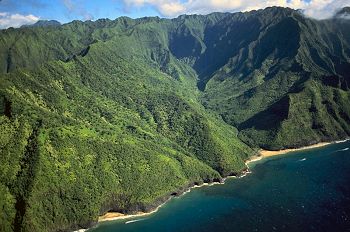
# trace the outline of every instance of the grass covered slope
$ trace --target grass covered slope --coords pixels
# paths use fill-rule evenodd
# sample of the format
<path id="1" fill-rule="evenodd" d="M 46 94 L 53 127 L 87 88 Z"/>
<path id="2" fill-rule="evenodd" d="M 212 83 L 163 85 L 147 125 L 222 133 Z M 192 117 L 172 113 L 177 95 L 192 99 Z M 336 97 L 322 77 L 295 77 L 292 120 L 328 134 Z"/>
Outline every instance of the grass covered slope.
<path id="1" fill-rule="evenodd" d="M 255 34 L 255 38 L 251 39 L 244 38 L 239 51 L 226 60 L 224 65 L 215 71 L 209 76 L 203 96 L 203 103 L 206 107 L 219 113 L 226 122 L 238 128 L 240 132 L 239 137 L 251 145 L 271 149 L 280 149 L 288 147 L 298 147 L 322 141 L 329 141 L 346 138 L 349 134 L 350 113 L 347 106 L 349 102 L 350 64 L 350 21 L 338 16 L 327 20 L 319 21 L 303 17 L 299 12 L 286 9 L 282 10 L 277 8 L 258 12 L 257 23 L 260 27 L 252 30 Z M 224 43 L 233 39 L 235 36 L 226 35 L 219 41 Z M 273 14 L 275 20 L 266 24 L 269 14 Z"/>
<path id="2" fill-rule="evenodd" d="M 244 13 L 215 13 L 208 15 L 181 16 L 175 19 L 145 18 L 135 20 L 124 17 L 113 20 L 104 19 L 84 22 L 76 21 L 62 25 L 53 25 L 0 30 L 0 195 L 0 231 L 62 231 L 89 226 L 101 214 L 109 210 L 128 212 L 150 209 L 174 193 L 191 184 L 219 179 L 227 175 L 238 173 L 245 168 L 244 160 L 258 148 L 278 149 L 343 138 L 350 135 L 349 81 L 350 65 L 350 21 L 338 14 L 332 19 L 321 21 L 306 18 L 298 11 L 276 7 Z"/>
<path id="3" fill-rule="evenodd" d="M 245 168 L 244 161 L 253 151 L 237 138 L 237 130 L 205 110 L 198 102 L 199 93 L 195 89 L 196 85 L 195 78 L 190 76 L 183 82 L 161 71 L 157 64 L 151 65 L 141 57 L 123 58 L 118 55 L 116 48 L 117 41 L 93 43 L 85 56 L 77 56 L 67 62 L 53 61 L 42 65 L 34 70 L 19 69 L 1 76 L 0 88 L 1 102 L 1 115 L 0 119 L 1 133 L 0 179 L 1 203 L 1 231 L 54 231 L 87 226 L 102 213 L 108 210 L 131 212 L 138 210 L 147 210 L 173 193 L 191 184 L 218 179 L 225 175 L 238 173 Z M 182 79 L 180 70 L 178 76 Z"/>

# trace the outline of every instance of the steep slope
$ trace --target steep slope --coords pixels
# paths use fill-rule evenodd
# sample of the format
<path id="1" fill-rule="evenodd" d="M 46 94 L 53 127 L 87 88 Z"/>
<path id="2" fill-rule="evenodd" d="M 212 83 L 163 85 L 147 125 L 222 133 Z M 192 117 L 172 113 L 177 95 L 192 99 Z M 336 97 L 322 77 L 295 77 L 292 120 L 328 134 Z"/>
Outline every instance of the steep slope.
<path id="1" fill-rule="evenodd" d="M 184 15 L 174 19 L 147 18 L 133 19 L 122 17 L 115 20 L 104 19 L 84 22 L 76 21 L 62 25 L 31 27 L 0 30 L 0 196 L 0 231 L 63 231 L 88 226 L 96 220 L 97 216 L 109 210 L 124 212 L 146 211 L 176 192 L 181 192 L 187 185 L 220 179 L 224 176 L 238 173 L 245 169 L 244 161 L 259 148 L 277 149 L 304 145 L 321 141 L 345 138 L 350 134 L 349 80 L 350 66 L 350 21 L 346 18 L 349 9 L 345 8 L 332 19 L 321 21 L 305 18 L 300 12 L 284 8 L 275 7 L 244 13 L 215 13 L 208 15 Z"/>
<path id="2" fill-rule="evenodd" d="M 1 76 L 0 88 L 1 104 L 0 112 L 1 142 L 0 170 L 1 212 L 1 231 L 60 231 L 89 226 L 100 214 L 112 209 L 122 212 L 146 211 L 154 207 L 166 198 L 192 184 L 219 180 L 224 176 L 241 172 L 245 167 L 244 160 L 254 152 L 237 138 L 237 130 L 226 124 L 214 114 L 206 112 L 198 101 L 199 93 L 196 89 L 196 78 L 193 70 L 173 58 L 162 46 L 152 48 L 146 44 L 156 44 L 159 37 L 150 35 L 151 25 L 120 36 L 103 41 L 99 40 L 91 44 L 83 52 L 73 55 L 68 59 L 44 62 L 40 56 L 31 68 L 19 68 L 20 61 L 13 70 Z M 24 36 L 20 40 L 31 41 L 30 35 L 40 34 L 42 29 L 20 29 Z M 42 47 L 51 45 L 47 42 Z"/>
<path id="3" fill-rule="evenodd" d="M 349 31 L 350 21 L 342 18 L 334 18 L 323 21 L 318 21 L 304 17 L 295 11 L 285 10 L 286 15 L 280 18 L 276 16 L 273 23 L 263 24 L 261 19 L 268 13 L 264 11 L 258 12 L 261 24 L 257 38 L 250 42 L 245 40 L 245 44 L 228 59 L 227 63 L 209 75 L 203 99 L 203 103 L 206 107 L 216 111 L 230 124 L 236 126 L 240 131 L 240 137 L 251 145 L 272 149 L 280 149 L 284 147 L 295 147 L 326 140 L 332 140 L 344 138 L 349 135 L 349 113 L 347 105 L 349 98 L 350 42 Z M 272 12 L 278 12 L 282 9 L 271 9 Z M 229 41 L 230 37 L 222 40 Z"/>

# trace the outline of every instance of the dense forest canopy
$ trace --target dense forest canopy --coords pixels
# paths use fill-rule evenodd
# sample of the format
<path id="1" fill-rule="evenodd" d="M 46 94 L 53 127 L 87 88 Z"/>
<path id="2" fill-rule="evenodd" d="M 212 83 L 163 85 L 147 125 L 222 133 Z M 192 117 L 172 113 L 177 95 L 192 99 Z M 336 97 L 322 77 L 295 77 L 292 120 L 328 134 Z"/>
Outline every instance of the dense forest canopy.
<path id="1" fill-rule="evenodd" d="M 62 25 L 54 21 L 44 22 L 18 29 L 9 28 L 0 32 L 0 231 L 66 231 L 88 226 L 97 221 L 97 216 L 110 210 L 122 212 L 147 211 L 171 195 L 190 185 L 219 180 L 223 177 L 239 173 L 246 168 L 244 161 L 260 149 L 281 149 L 346 138 L 350 133 L 350 20 L 342 16 L 349 13 L 349 8 L 345 8 L 332 18 L 320 21 L 304 17 L 300 12 L 286 8 L 273 7 L 245 13 L 214 13 L 207 15 L 183 15 L 173 19 L 163 19 L 156 17 L 133 19 L 122 17 L 115 20 L 77 21 Z"/>

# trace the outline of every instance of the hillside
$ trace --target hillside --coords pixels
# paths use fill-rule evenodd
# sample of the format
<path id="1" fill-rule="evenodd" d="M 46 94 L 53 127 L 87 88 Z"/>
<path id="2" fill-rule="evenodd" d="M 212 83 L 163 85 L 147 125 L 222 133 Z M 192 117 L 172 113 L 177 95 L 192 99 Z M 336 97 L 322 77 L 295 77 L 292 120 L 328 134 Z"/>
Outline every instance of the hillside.
<path id="1" fill-rule="evenodd" d="M 99 215 L 110 210 L 123 212 L 146 211 L 190 185 L 218 180 L 228 175 L 238 174 L 246 168 L 244 162 L 260 148 L 277 149 L 344 138 L 350 135 L 350 21 L 343 16 L 347 11 L 346 7 L 331 19 L 318 21 L 304 17 L 299 11 L 275 7 L 244 13 L 215 13 L 208 15 L 184 15 L 174 19 L 147 18 L 133 19 L 122 17 L 115 20 L 104 19 L 83 22 L 77 21 L 62 25 L 55 23 L 41 23 L 34 27 L 0 30 L 0 196 L 0 231 L 66 231 L 89 226 L 94 223 Z"/>
<path id="2" fill-rule="evenodd" d="M 265 10 L 259 18 L 255 16 L 247 20 L 257 20 L 252 25 L 257 28 L 245 26 L 250 37 L 233 32 L 218 39 L 217 46 L 225 47 L 225 43 L 232 43 L 240 45 L 233 49 L 224 61 L 212 72 L 204 77 L 206 85 L 203 101 L 207 108 L 217 111 L 224 119 L 228 123 L 237 127 L 240 131 L 240 138 L 252 145 L 256 145 L 269 149 L 277 149 L 302 146 L 321 141 L 338 139 L 348 137 L 350 130 L 349 92 L 350 82 L 350 32 L 349 28 L 350 20 L 337 18 L 321 21 L 305 18 L 295 11 Z M 262 19 L 273 17 L 273 21 L 263 21 Z M 242 22 L 236 22 L 233 27 L 238 27 Z M 272 17 L 267 17 L 268 13 L 275 15 Z"/>

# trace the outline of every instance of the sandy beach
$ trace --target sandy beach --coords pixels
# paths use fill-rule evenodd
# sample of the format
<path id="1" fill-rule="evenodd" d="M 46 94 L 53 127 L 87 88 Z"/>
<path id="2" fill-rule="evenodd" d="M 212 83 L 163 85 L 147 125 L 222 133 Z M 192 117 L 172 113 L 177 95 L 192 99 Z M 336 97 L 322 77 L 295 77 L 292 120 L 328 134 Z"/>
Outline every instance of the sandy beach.
<path id="1" fill-rule="evenodd" d="M 145 216 L 149 215 L 158 211 L 160 207 L 162 207 L 168 200 L 162 204 L 157 207 L 157 208 L 152 211 L 146 213 L 144 212 L 138 212 L 134 214 L 129 214 L 131 215 L 124 214 L 117 212 L 107 212 L 107 213 L 103 215 L 98 218 L 98 222 L 108 221 L 119 220 L 127 219 L 136 217 Z"/>
<path id="2" fill-rule="evenodd" d="M 348 140 L 342 140 L 344 141 L 328 142 L 323 142 L 312 145 L 299 148 L 291 149 L 286 149 L 274 151 L 266 150 L 260 150 L 258 155 L 252 157 L 248 160 L 246 161 L 246 165 L 252 162 L 260 160 L 266 157 L 281 155 L 291 152 L 298 151 L 321 147 L 334 143 L 344 142 Z M 116 212 L 109 212 L 103 215 L 98 218 L 98 222 L 127 219 L 136 217 L 145 216 L 149 215 L 158 211 L 160 207 L 162 207 L 168 200 L 159 206 L 154 210 L 146 213 L 144 212 L 138 212 L 134 214 L 129 215 Z M 213 183 L 204 183 L 200 185 L 197 185 L 193 186 L 183 193 L 184 194 L 191 191 L 192 188 L 196 188 L 218 184 L 222 184 L 224 183 L 216 182 Z M 245 176 L 248 172 L 244 174 L 242 175 Z"/>
<path id="3" fill-rule="evenodd" d="M 120 219 L 120 220 L 125 219 L 126 219 L 139 216 L 143 216 L 149 214 L 149 213 L 138 212 L 134 214 L 130 215 L 128 215 L 116 212 L 109 212 L 104 215 L 103 215 L 98 218 L 98 222 L 109 221 Z"/>
<path id="4" fill-rule="evenodd" d="M 146 213 L 144 212 L 136 212 L 138 213 L 127 215 L 129 214 L 124 214 L 117 212 L 108 212 L 98 218 L 98 222 L 108 221 L 119 220 L 128 219 L 136 217 L 145 216 L 152 214 L 158 211 L 160 207 L 161 207 L 168 202 L 167 201 L 171 199 L 171 196 L 169 199 L 152 211 Z M 204 183 L 200 185 L 195 185 L 191 187 L 186 191 L 181 194 L 181 196 L 191 191 L 191 189 L 195 188 L 199 188 L 205 186 L 211 186 L 217 184 L 224 184 L 224 182 L 214 182 L 212 183 Z M 230 176 L 223 179 L 225 180 L 228 178 L 230 178 Z"/>
<path id="5" fill-rule="evenodd" d="M 117 218 L 126 217 L 127 215 L 121 213 L 115 212 L 109 212 L 99 217 L 98 219 L 99 223 L 101 221 L 105 221 L 114 220 L 112 219 Z"/>
<path id="6" fill-rule="evenodd" d="M 259 151 L 259 155 L 251 157 L 252 158 L 246 161 L 246 165 L 252 162 L 260 160 L 266 157 L 268 157 L 285 154 L 289 152 L 298 151 L 314 148 L 321 147 L 330 144 L 332 144 L 328 142 L 324 142 L 320 143 L 304 147 L 293 149 L 285 149 L 276 151 L 262 150 Z M 167 201 L 161 205 L 159 206 L 154 210 L 147 213 L 142 212 L 138 212 L 134 214 L 130 214 L 130 215 L 117 212 L 108 212 L 98 218 L 98 222 L 108 221 L 119 220 L 128 219 L 136 217 L 145 216 L 149 215 L 158 211 L 159 208 L 167 202 Z M 222 183 L 204 183 L 202 184 L 193 186 L 183 193 L 184 194 L 190 192 L 192 188 L 197 188 L 205 186 L 208 186 L 216 184 L 224 184 Z"/>
<path id="7" fill-rule="evenodd" d="M 345 140 L 330 142 L 323 142 L 311 145 L 298 148 L 290 149 L 285 149 L 273 151 L 269 150 L 262 150 L 264 149 L 259 150 L 258 155 L 252 157 L 248 160 L 246 161 L 246 165 L 252 162 L 260 160 L 266 157 L 281 155 L 291 152 L 306 150 L 316 148 L 321 147 L 335 143 L 340 143 L 348 141 L 350 139 L 345 139 Z"/>
<path id="8" fill-rule="evenodd" d="M 274 151 L 266 150 L 260 150 L 260 152 L 259 152 L 262 157 L 267 157 L 279 155 L 285 154 L 290 152 L 299 151 L 315 148 L 322 147 L 333 143 L 329 142 L 322 142 L 320 143 L 319 143 L 312 145 L 299 148 L 291 149 L 286 149 Z"/>

